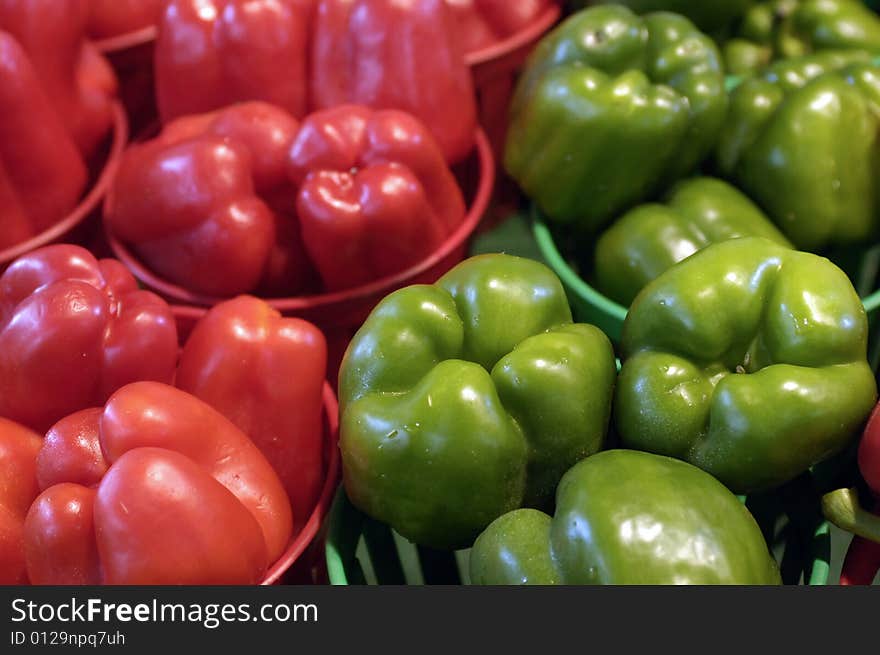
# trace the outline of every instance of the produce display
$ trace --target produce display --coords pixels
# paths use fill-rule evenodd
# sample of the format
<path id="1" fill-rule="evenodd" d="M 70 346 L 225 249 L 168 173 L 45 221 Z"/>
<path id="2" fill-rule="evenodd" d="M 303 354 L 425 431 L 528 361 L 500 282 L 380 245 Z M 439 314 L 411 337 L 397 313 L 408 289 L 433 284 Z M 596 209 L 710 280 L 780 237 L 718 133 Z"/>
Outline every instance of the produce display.
<path id="1" fill-rule="evenodd" d="M 0 0 L 0 585 L 462 584 L 467 585 L 870 585 L 880 570 L 880 194 L 880 18 L 874 5 L 856 0 L 125 0 Z"/>

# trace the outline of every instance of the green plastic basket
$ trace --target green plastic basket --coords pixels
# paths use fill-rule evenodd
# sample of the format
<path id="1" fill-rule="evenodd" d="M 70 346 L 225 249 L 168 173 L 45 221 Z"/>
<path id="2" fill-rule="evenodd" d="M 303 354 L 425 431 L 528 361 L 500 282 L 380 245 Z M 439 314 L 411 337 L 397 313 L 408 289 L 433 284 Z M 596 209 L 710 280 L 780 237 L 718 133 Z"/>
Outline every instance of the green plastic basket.
<path id="1" fill-rule="evenodd" d="M 469 550 L 449 552 L 414 546 L 387 526 L 368 517 L 354 507 L 340 486 L 332 507 L 325 549 L 328 576 L 332 585 L 452 585 L 469 584 L 468 565 Z M 809 476 L 803 476 L 773 494 L 743 499 L 758 522 L 779 564 L 785 584 L 819 586 L 828 584 L 831 555 L 830 525 L 822 517 L 817 496 L 813 493 Z"/>
<path id="2" fill-rule="evenodd" d="M 628 309 L 605 296 L 586 281 L 562 252 L 551 229 L 537 210 L 533 209 L 533 234 L 542 258 L 560 278 L 567 292 L 573 313 L 577 320 L 598 325 L 616 344 L 619 340 Z M 880 292 L 878 281 L 880 274 L 880 245 L 836 262 L 851 278 L 862 299 L 872 325 L 877 323 L 880 315 Z M 880 363 L 880 344 L 874 343 L 871 350 L 871 363 L 875 371 Z"/>

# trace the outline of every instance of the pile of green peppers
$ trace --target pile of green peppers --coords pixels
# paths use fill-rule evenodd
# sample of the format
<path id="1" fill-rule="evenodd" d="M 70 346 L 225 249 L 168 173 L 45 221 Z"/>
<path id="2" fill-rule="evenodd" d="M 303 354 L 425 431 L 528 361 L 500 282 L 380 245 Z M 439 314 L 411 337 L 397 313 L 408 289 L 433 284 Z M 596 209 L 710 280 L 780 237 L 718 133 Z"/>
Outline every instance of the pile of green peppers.
<path id="1" fill-rule="evenodd" d="M 780 570 L 742 495 L 772 493 L 854 447 L 879 396 L 875 374 L 868 362 L 869 318 L 851 279 L 833 260 L 838 253 L 868 250 L 880 237 L 880 16 L 854 0 L 572 2 L 570 14 L 539 42 L 523 69 L 511 105 L 503 167 L 592 283 L 606 296 L 629 308 L 619 344 L 591 325 L 575 322 L 560 278 L 539 261 L 496 253 L 467 259 L 432 285 L 416 285 L 393 293 L 377 306 L 349 345 L 340 372 L 340 441 L 345 491 L 353 505 L 418 545 L 445 550 L 470 548 L 470 580 L 478 584 L 781 584 Z"/>

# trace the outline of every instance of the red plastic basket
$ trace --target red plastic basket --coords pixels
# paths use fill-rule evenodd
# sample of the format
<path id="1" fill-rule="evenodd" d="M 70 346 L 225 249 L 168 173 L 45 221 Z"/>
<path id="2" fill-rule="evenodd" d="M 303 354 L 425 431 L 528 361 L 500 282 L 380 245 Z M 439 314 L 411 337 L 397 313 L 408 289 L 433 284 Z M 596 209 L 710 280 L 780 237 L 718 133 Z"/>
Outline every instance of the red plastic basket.
<path id="1" fill-rule="evenodd" d="M 336 397 L 330 385 L 325 383 L 323 393 L 323 413 L 326 471 L 326 476 L 319 499 L 307 522 L 299 533 L 293 537 L 284 553 L 272 566 L 260 585 L 284 584 L 288 582 L 305 583 L 321 583 L 326 576 L 324 565 L 324 542 L 327 528 L 326 522 L 339 480 L 340 470 L 340 458 L 337 444 L 338 426 L 338 406 Z"/>
<path id="2" fill-rule="evenodd" d="M 32 238 L 8 248 L 0 252 L 0 274 L 16 259 L 27 253 L 47 245 L 60 242 L 77 243 L 88 243 L 91 237 L 90 230 L 99 225 L 101 203 L 109 188 L 128 138 L 129 130 L 125 112 L 121 104 L 114 102 L 112 131 L 108 137 L 92 171 L 92 185 L 81 201 L 68 215 L 48 229 Z"/>

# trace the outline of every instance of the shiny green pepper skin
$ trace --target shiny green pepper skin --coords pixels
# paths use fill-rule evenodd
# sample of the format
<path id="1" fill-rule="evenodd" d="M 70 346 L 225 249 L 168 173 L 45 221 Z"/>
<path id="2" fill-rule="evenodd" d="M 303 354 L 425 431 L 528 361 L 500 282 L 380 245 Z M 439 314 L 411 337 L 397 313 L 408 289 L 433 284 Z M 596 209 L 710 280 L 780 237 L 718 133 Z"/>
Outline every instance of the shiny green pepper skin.
<path id="1" fill-rule="evenodd" d="M 440 549 L 467 547 L 494 518 L 521 506 L 542 506 L 550 502 L 561 475 L 574 463 L 602 449 L 609 422 L 616 368 L 612 346 L 606 336 L 592 325 L 574 324 L 561 282 L 544 264 L 506 255 L 484 255 L 471 258 L 452 269 L 434 285 L 416 285 L 392 293 L 378 305 L 350 343 L 340 370 L 340 442 L 345 490 L 354 505 L 415 543 Z"/>
<path id="2" fill-rule="evenodd" d="M 641 18 L 623 6 L 613 5 L 589 8 L 572 15 L 539 43 L 528 61 L 513 98 L 504 160 L 506 169 L 551 221 L 572 225 L 585 232 L 598 230 L 614 217 L 691 172 L 710 152 L 726 115 L 727 99 L 719 51 L 711 39 L 697 30 L 686 18 L 668 13 L 653 13 Z"/>
<path id="3" fill-rule="evenodd" d="M 880 18 L 860 0 L 775 0 L 760 3 L 748 11 L 742 21 L 736 37 L 725 43 L 723 50 L 727 70 L 731 75 L 744 75 L 757 72 L 774 60 L 797 57 L 827 50 L 864 50 L 873 54 L 880 54 Z"/>
<path id="4" fill-rule="evenodd" d="M 577 0 L 571 5 L 577 8 L 581 8 L 588 4 L 620 4 L 628 7 L 637 13 L 642 14 L 661 11 L 666 11 L 682 15 L 690 19 L 702 30 L 712 33 L 725 28 L 733 21 L 744 14 L 754 2 L 754 0 L 589 0 Z"/>
<path id="5" fill-rule="evenodd" d="M 671 268 L 643 289 L 631 306 L 624 324 L 621 345 L 624 359 L 616 389 L 614 418 L 623 446 L 682 459 L 708 471 L 736 493 L 750 493 L 777 487 L 845 448 L 857 435 L 877 399 L 876 381 L 866 358 L 868 325 L 864 307 L 846 275 L 826 258 L 782 247 L 768 240 L 750 237 L 714 244 Z"/>
<path id="6" fill-rule="evenodd" d="M 746 80 L 732 92 L 730 115 L 720 135 L 716 151 L 717 166 L 723 176 L 736 182 L 767 214 L 798 249 L 821 253 L 832 247 L 862 244 L 876 239 L 880 225 L 880 139 L 880 67 L 864 62 L 868 55 L 858 51 L 824 53 L 775 63 L 760 77 Z"/>
<path id="7" fill-rule="evenodd" d="M 618 220 L 600 236 L 595 249 L 596 288 L 623 306 L 629 306 L 641 289 L 671 266 L 711 244 L 734 238 L 753 236 L 764 237 L 786 246 L 792 245 L 750 199 L 728 183 L 714 178 L 693 178 L 680 183 L 670 191 L 663 204 L 645 204 L 632 210 Z"/>
<path id="8" fill-rule="evenodd" d="M 739 499 L 710 475 L 689 464 L 663 456 L 628 450 L 608 450 L 582 461 L 565 474 L 558 488 L 554 518 L 536 510 L 522 509 L 506 514 L 492 523 L 476 541 L 470 555 L 470 573 L 473 584 L 504 585 L 524 584 L 613 585 L 675 585 L 680 584 L 781 585 L 781 575 L 755 520 Z"/>

